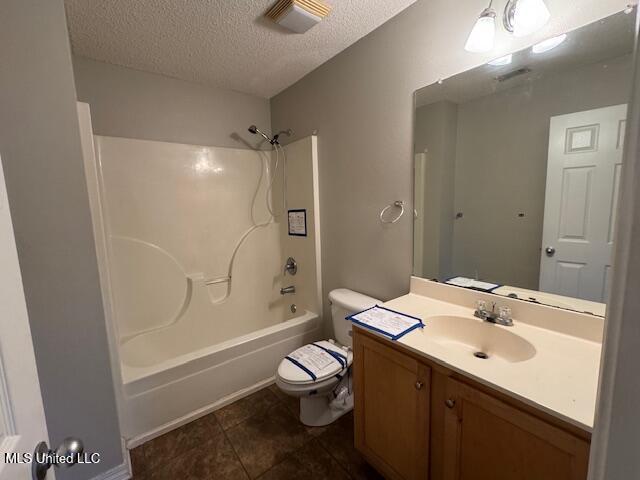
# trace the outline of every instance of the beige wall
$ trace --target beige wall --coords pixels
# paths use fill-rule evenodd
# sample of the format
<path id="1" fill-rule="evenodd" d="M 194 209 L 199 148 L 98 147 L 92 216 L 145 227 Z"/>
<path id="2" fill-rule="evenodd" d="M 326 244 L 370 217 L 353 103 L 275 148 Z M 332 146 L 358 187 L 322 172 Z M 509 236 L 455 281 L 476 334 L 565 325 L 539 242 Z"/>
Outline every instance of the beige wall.
<path id="1" fill-rule="evenodd" d="M 21 270 L 49 433 L 54 447 L 64 438 L 72 435 L 82 438 L 88 451 L 101 453 L 100 464 L 77 466 L 67 471 L 57 471 L 57 478 L 85 480 L 111 469 L 123 462 L 91 222 L 80 141 L 71 57 L 62 0 L 3 0 L 0 22 L 0 146 L 11 207 Z"/>
<path id="2" fill-rule="evenodd" d="M 322 227 L 324 295 L 332 288 L 347 287 L 385 299 L 407 293 L 412 266 L 412 217 L 408 215 L 392 227 L 381 227 L 378 218 L 379 210 L 397 198 L 411 203 L 413 164 L 413 91 L 439 80 L 478 65 L 509 51 L 515 51 L 542 39 L 586 24 L 620 10 L 626 6 L 627 0 L 547 0 L 554 17 L 538 34 L 517 40 L 500 31 L 496 51 L 487 55 L 468 54 L 463 48 L 466 37 L 483 5 L 472 2 L 453 2 L 449 0 L 418 0 L 415 4 L 272 99 L 272 123 L 275 129 L 291 127 L 302 137 L 317 129 L 319 133 L 319 151 Z M 500 0 L 494 7 L 501 9 L 505 2 Z"/>
<path id="3" fill-rule="evenodd" d="M 271 146 L 259 137 L 249 133 L 247 129 L 252 123 L 264 131 L 270 132 L 270 113 L 269 100 L 246 94 L 184 81 L 75 56 L 73 60 L 78 101 L 90 103 L 94 133 L 101 135 L 211 146 L 239 148 L 252 148 L 258 146 L 266 149 Z"/>

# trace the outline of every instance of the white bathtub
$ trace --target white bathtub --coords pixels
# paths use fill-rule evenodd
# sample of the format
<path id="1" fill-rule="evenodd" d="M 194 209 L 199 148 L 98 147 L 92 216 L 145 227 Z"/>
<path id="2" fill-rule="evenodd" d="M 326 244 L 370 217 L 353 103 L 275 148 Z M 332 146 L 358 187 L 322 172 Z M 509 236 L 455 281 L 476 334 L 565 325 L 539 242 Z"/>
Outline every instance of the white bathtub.
<path id="1" fill-rule="evenodd" d="M 314 312 L 306 312 L 300 316 L 249 334 L 172 358 L 155 357 L 159 362 L 140 365 L 139 348 L 121 347 L 121 356 L 125 406 L 123 413 L 127 417 L 122 424 L 127 428 L 122 433 L 131 448 L 217 409 L 272 382 L 278 365 L 283 357 L 300 346 L 320 338 L 322 331 L 319 317 Z M 134 345 L 149 340 L 143 335 L 128 343 Z M 146 352 L 153 350 L 154 345 L 147 345 Z M 162 337 L 156 335 L 155 342 Z"/>

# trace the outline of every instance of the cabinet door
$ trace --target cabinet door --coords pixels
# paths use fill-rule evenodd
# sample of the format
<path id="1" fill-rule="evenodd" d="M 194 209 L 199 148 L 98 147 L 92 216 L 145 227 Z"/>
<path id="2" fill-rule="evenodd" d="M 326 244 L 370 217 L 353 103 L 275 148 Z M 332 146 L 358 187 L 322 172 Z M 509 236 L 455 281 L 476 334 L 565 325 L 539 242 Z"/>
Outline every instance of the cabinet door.
<path id="1" fill-rule="evenodd" d="M 430 369 L 414 359 L 362 334 L 356 334 L 354 345 L 355 354 L 354 369 L 355 391 L 355 445 L 374 466 L 389 479 L 422 480 L 428 479 L 428 458 Z"/>
<path id="2" fill-rule="evenodd" d="M 442 407 L 445 412 L 444 457 L 444 480 L 585 480 L 587 476 L 589 445 L 586 441 L 455 380 L 447 379 L 447 401 Z"/>

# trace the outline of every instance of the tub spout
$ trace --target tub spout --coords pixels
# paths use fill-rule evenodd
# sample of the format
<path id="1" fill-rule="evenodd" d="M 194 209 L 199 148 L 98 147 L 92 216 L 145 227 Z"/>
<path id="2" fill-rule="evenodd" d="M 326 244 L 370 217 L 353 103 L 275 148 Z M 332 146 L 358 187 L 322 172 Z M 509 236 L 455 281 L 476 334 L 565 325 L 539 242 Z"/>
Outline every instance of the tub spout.
<path id="1" fill-rule="evenodd" d="M 287 287 L 281 288 L 280 293 L 282 295 L 290 294 L 294 294 L 296 291 L 296 290 L 295 286 L 289 286 Z"/>

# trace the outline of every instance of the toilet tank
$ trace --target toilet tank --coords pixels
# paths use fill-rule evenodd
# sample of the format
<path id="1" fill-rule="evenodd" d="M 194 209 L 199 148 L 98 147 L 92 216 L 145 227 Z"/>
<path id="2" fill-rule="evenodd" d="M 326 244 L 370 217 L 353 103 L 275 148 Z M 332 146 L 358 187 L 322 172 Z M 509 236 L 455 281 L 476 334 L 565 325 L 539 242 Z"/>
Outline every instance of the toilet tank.
<path id="1" fill-rule="evenodd" d="M 376 305 L 382 303 L 380 300 L 365 295 L 348 289 L 334 289 L 329 294 L 329 299 L 331 306 L 332 319 L 335 337 L 336 341 L 344 346 L 352 346 L 352 340 L 350 335 L 351 329 L 351 322 L 346 320 L 345 317 Z"/>

